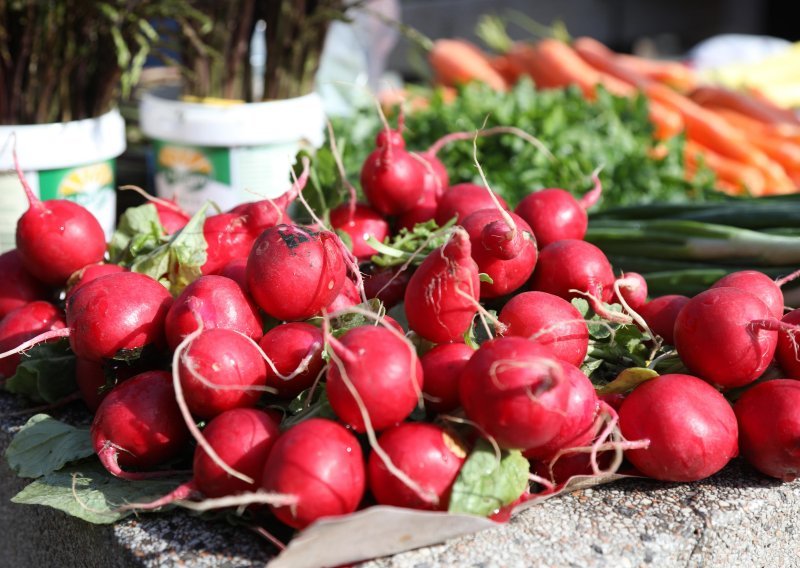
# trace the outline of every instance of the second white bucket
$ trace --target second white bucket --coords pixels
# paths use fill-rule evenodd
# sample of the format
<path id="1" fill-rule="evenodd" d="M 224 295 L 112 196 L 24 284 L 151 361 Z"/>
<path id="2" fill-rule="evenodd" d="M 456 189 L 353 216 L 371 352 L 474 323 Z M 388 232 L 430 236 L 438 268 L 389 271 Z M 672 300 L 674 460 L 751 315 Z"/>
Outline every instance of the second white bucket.
<path id="1" fill-rule="evenodd" d="M 230 101 L 196 103 L 178 100 L 176 88 L 164 88 L 145 94 L 140 106 L 140 121 L 143 132 L 153 141 L 153 163 L 156 191 L 160 197 L 177 199 L 182 208 L 191 213 L 195 212 L 207 201 L 211 201 L 225 211 L 243 202 L 278 197 L 291 186 L 291 169 L 298 151 L 305 147 L 320 147 L 324 141 L 325 118 L 321 98 L 315 93 L 292 99 L 253 103 Z"/>

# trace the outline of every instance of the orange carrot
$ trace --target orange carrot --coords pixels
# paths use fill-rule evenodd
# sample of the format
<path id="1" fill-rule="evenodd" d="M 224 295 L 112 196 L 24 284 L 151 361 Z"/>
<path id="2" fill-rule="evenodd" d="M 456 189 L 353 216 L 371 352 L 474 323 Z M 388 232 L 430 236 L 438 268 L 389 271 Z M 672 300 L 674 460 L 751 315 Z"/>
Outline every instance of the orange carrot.
<path id="1" fill-rule="evenodd" d="M 736 188 L 735 194 L 742 194 L 746 192 L 757 197 L 766 193 L 766 181 L 762 172 L 757 168 L 723 156 L 709 148 L 690 140 L 686 141 L 684 153 L 687 166 L 687 170 L 691 172 L 695 171 L 701 161 L 714 171 L 722 185 L 722 189 Z"/>
<path id="2" fill-rule="evenodd" d="M 702 86 L 691 92 L 689 96 L 694 101 L 704 106 L 710 104 L 738 112 L 761 122 L 773 124 L 780 124 L 784 123 L 800 125 L 800 120 L 790 111 L 779 107 L 764 100 L 746 94 L 722 87 L 712 86 Z"/>
<path id="3" fill-rule="evenodd" d="M 785 123 L 777 124 L 764 123 L 733 110 L 711 104 L 704 104 L 703 107 L 715 112 L 721 116 L 732 125 L 749 134 L 754 133 L 773 137 L 790 142 L 800 146 L 800 127 Z"/>
<path id="4" fill-rule="evenodd" d="M 618 53 L 617 58 L 620 63 L 651 80 L 668 85 L 682 92 L 688 91 L 694 88 L 697 83 L 697 78 L 694 71 L 682 63 L 671 61 L 662 61 Z"/>
<path id="5" fill-rule="evenodd" d="M 508 85 L 504 79 L 491 65 L 489 58 L 478 48 L 469 42 L 462 40 L 440 39 L 435 42 L 433 47 L 429 53 L 429 62 L 439 82 L 446 86 L 454 86 L 472 81 L 480 81 L 485 83 L 495 90 L 505 91 Z"/>
<path id="6" fill-rule="evenodd" d="M 601 82 L 600 73 L 580 58 L 572 48 L 563 42 L 553 39 L 543 39 L 536 46 L 536 57 L 529 69 L 537 83 L 546 88 L 566 87 L 572 84 L 577 85 L 588 99 L 594 99 L 596 85 Z"/>

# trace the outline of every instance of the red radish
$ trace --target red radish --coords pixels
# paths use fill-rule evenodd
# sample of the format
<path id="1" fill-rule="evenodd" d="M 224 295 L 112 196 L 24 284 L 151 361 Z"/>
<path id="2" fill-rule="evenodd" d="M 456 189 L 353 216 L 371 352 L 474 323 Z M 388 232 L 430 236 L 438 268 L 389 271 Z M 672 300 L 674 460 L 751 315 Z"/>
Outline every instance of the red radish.
<path id="1" fill-rule="evenodd" d="M 247 259 L 245 258 L 238 258 L 230 261 L 219 270 L 219 275 L 230 279 L 236 282 L 243 291 L 247 293 L 246 271 Z"/>
<path id="2" fill-rule="evenodd" d="M 265 231 L 256 241 L 248 258 L 247 271 L 248 288 L 256 303 L 269 315 L 281 320 L 304 320 L 318 313 L 335 299 L 344 284 L 346 267 L 341 250 L 337 244 L 338 237 L 328 231 L 316 232 L 295 225 L 279 225 Z"/>
<path id="3" fill-rule="evenodd" d="M 625 399 L 627 395 L 626 393 L 615 393 L 609 394 L 600 395 L 599 398 L 600 401 L 606 404 L 613 410 L 618 413 L 621 406 Z"/>
<path id="4" fill-rule="evenodd" d="M 275 443 L 265 465 L 262 480 L 263 489 L 281 494 L 297 496 L 298 501 L 294 506 L 270 507 L 277 518 L 291 527 L 301 529 L 321 518 L 349 514 L 356 510 L 364 494 L 366 472 L 361 448 L 355 436 L 342 426 L 332 421 L 313 417 L 290 428 Z"/>
<path id="5" fill-rule="evenodd" d="M 239 333 L 228 329 L 208 329 L 203 331 L 190 342 L 180 357 L 179 376 L 187 406 L 193 415 L 200 418 L 208 419 L 230 409 L 255 406 L 262 394 L 266 381 L 266 366 L 261 354 L 254 343 Z"/>
<path id="6" fill-rule="evenodd" d="M 496 208 L 495 203 L 486 187 L 470 183 L 463 183 L 450 186 L 439 199 L 435 220 L 440 227 L 455 216 L 458 221 L 462 220 L 470 214 L 481 209 Z M 496 196 L 504 209 L 509 210 L 508 206 L 501 196 Z"/>
<path id="7" fill-rule="evenodd" d="M 345 309 L 360 304 L 362 301 L 361 296 L 356 286 L 350 278 L 346 278 L 339 293 L 333 301 L 326 307 L 326 311 L 331 313 Z"/>
<path id="8" fill-rule="evenodd" d="M 782 318 L 784 311 L 784 298 L 781 289 L 776 282 L 763 273 L 753 270 L 746 270 L 732 273 L 723 277 L 713 284 L 711 288 L 731 287 L 741 289 L 754 295 L 762 301 L 769 309 L 771 314 L 777 318 Z"/>
<path id="9" fill-rule="evenodd" d="M 75 202 L 61 199 L 42 201 L 38 199 L 24 177 L 14 153 L 15 168 L 29 203 L 29 207 L 16 224 L 16 245 L 25 269 L 32 275 L 43 283 L 61 287 L 74 272 L 85 266 L 103 261 L 106 250 L 105 235 L 99 222 L 87 209 Z"/>
<path id="10" fill-rule="evenodd" d="M 157 210 L 159 220 L 167 235 L 171 235 L 182 229 L 190 220 L 191 216 L 184 212 L 174 200 L 156 199 L 151 201 Z"/>
<path id="11" fill-rule="evenodd" d="M 565 482 L 575 476 L 588 476 L 595 475 L 591 461 L 591 454 L 587 452 L 571 452 L 560 455 L 555 462 L 535 460 L 531 460 L 531 472 L 557 485 Z M 597 453 L 596 462 L 600 469 L 607 470 L 612 464 L 614 456 L 614 451 L 602 451 Z"/>
<path id="12" fill-rule="evenodd" d="M 420 359 L 422 365 L 424 380 L 423 392 L 427 395 L 425 402 L 426 409 L 433 413 L 443 413 L 451 411 L 460 406 L 459 393 L 459 383 L 461 372 L 475 351 L 464 343 L 449 343 L 436 346 L 422 355 Z"/>
<path id="13" fill-rule="evenodd" d="M 249 230 L 246 224 L 246 218 L 232 213 L 227 213 L 210 216 L 206 219 L 203 225 L 203 232 L 207 245 L 207 259 L 201 270 L 204 275 L 215 274 L 232 260 L 239 258 L 246 258 L 250 253 L 255 237 Z"/>
<path id="14" fill-rule="evenodd" d="M 486 273 L 493 281 L 480 283 L 480 298 L 494 298 L 508 294 L 518 289 L 530 278 L 536 264 L 538 252 L 535 239 L 526 222 L 512 213 L 508 213 L 516 226 L 510 227 L 502 214 L 496 207 L 476 211 L 463 218 L 461 224 L 470 236 L 471 244 L 471 254 L 477 265 L 480 273 Z"/>
<path id="15" fill-rule="evenodd" d="M 778 342 L 776 352 L 776 356 L 779 364 L 788 377 L 796 379 L 800 379 L 800 332 L 792 332 L 788 330 L 781 330 L 778 335 Z M 785 315 L 782 319 L 784 323 L 796 326 L 800 326 L 800 309 L 795 309 Z"/>
<path id="16" fill-rule="evenodd" d="M 422 263 L 411 277 L 405 292 L 405 308 L 409 326 L 414 331 L 424 338 L 435 343 L 443 343 L 460 340 L 469 328 L 478 309 L 478 301 L 480 286 L 478 268 L 471 256 L 471 248 L 469 238 L 465 231 L 457 230 L 446 244 L 432 252 Z"/>
<path id="17" fill-rule="evenodd" d="M 265 411 L 248 408 L 237 408 L 223 412 L 210 421 L 203 431 L 204 438 L 220 460 L 236 471 L 252 480 L 260 479 L 270 452 L 280 434 L 278 423 Z M 167 495 L 152 502 L 131 504 L 126 507 L 141 510 L 150 510 L 165 506 L 177 500 L 185 500 L 191 498 L 222 498 L 258 490 L 257 485 L 230 475 L 218 465 L 200 445 L 195 448 L 192 471 L 193 475 L 191 480 L 179 486 Z"/>
<path id="18" fill-rule="evenodd" d="M 368 201 L 377 211 L 385 215 L 395 215 L 413 208 L 422 195 L 425 171 L 425 167 L 419 158 L 413 156 L 405 150 L 405 144 L 399 131 L 392 131 L 389 135 L 382 131 L 376 138 L 376 149 L 365 159 L 361 172 L 361 186 Z"/>
<path id="19" fill-rule="evenodd" d="M 66 328 L 63 312 L 55 306 L 45 301 L 34 301 L 13 310 L 0 320 L 0 352 L 5 352 L 45 332 Z M 16 353 L 0 359 L 0 378 L 9 378 L 15 374 L 21 355 Z"/>
<path id="20" fill-rule="evenodd" d="M 387 310 L 402 302 L 406 288 L 411 277 L 411 271 L 407 269 L 402 271 L 398 268 L 380 268 L 376 266 L 372 266 L 368 271 L 364 279 L 364 286 L 367 299 L 378 298 Z"/>
<path id="21" fill-rule="evenodd" d="M 590 443 L 596 434 L 594 424 L 598 414 L 599 406 L 599 401 L 593 385 L 587 376 L 576 367 L 571 365 L 564 365 L 565 379 L 570 382 L 569 397 L 565 411 L 566 417 L 556 435 L 547 443 L 524 452 L 526 458 L 540 460 L 550 460 L 562 449 L 584 446 Z"/>
<path id="22" fill-rule="evenodd" d="M 370 491 L 379 504 L 417 509 L 446 511 L 449 503 L 450 492 L 467 454 L 463 444 L 443 429 L 432 424 L 420 423 L 403 423 L 388 430 L 379 437 L 378 443 L 397 468 L 404 473 L 419 486 L 421 490 L 432 497 L 431 502 L 427 502 L 391 472 L 387 468 L 383 460 L 375 453 L 371 454 L 368 461 L 368 474 Z"/>
<path id="23" fill-rule="evenodd" d="M 324 342 L 322 331 L 318 327 L 302 322 L 293 322 L 276 326 L 264 334 L 259 344 L 261 348 L 274 365 L 275 369 L 268 365 L 266 370 L 267 374 L 267 386 L 277 390 L 277 397 L 291 399 L 311 387 L 325 364 L 322 358 Z"/>
<path id="24" fill-rule="evenodd" d="M 120 272 L 101 277 L 83 286 L 72 296 L 67 304 L 66 316 L 71 347 L 77 356 L 96 361 L 113 358 L 121 352 L 140 349 L 151 344 L 158 346 L 164 342 L 164 320 L 173 300 L 166 288 L 150 277 L 132 272 Z"/>
<path id="25" fill-rule="evenodd" d="M 747 390 L 734 406 L 739 428 L 739 447 L 746 460 L 762 473 L 786 481 L 792 481 L 800 477 L 800 380 L 778 379 L 758 384 Z"/>
<path id="26" fill-rule="evenodd" d="M 599 180 L 596 175 L 592 175 L 596 186 L 579 201 L 568 192 L 562 189 L 555 188 L 539 190 L 526 196 L 516 207 L 515 212 L 527 222 L 531 228 L 541 249 L 554 242 L 567 239 L 583 240 L 588 226 L 588 218 L 586 210 L 591 207 L 599 200 L 602 190 Z"/>
<path id="27" fill-rule="evenodd" d="M 647 302 L 638 309 L 639 314 L 645 321 L 653 333 L 663 338 L 667 344 L 674 345 L 674 333 L 675 321 L 682 308 L 689 302 L 690 298 L 686 296 L 678 295 L 668 295 L 659 297 Z"/>
<path id="28" fill-rule="evenodd" d="M 373 430 L 380 431 L 407 418 L 417 405 L 423 384 L 423 373 L 421 364 L 412 345 L 395 333 L 383 327 L 367 325 L 351 329 L 339 340 L 329 338 L 334 355 L 341 360 L 341 366 L 335 361 L 330 364 L 327 376 L 327 393 L 332 409 L 341 420 L 358 432 L 368 431 L 361 409 L 365 409 Z M 348 386 L 348 381 L 358 394 L 360 401 L 356 399 Z"/>
<path id="29" fill-rule="evenodd" d="M 67 282 L 66 297 L 67 301 L 79 289 L 86 284 L 102 276 L 114 273 L 127 271 L 120 265 L 108 263 L 100 263 L 98 264 L 92 264 L 82 268 L 74 273 Z"/>
<path id="30" fill-rule="evenodd" d="M 569 364 L 555 358 L 549 349 L 526 339 L 517 337 L 496 338 L 483 343 L 468 362 L 462 373 L 460 384 L 460 398 L 467 418 L 475 422 L 503 448 L 514 449 L 531 449 L 543 446 L 558 435 L 567 417 L 566 411 L 571 395 L 571 382 L 567 377 Z"/>
<path id="31" fill-rule="evenodd" d="M 615 288 L 619 288 L 619 293 L 627 304 L 632 310 L 637 311 L 646 303 L 648 292 L 646 280 L 640 274 L 633 272 L 625 272 L 615 283 Z"/>
<path id="32" fill-rule="evenodd" d="M 413 229 L 416 224 L 426 222 L 435 218 L 439 199 L 449 186 L 449 177 L 445 167 L 433 152 L 429 151 L 418 155 L 423 161 L 423 165 L 425 170 L 422 194 L 414 207 L 403 213 L 397 218 L 397 228 Z"/>
<path id="33" fill-rule="evenodd" d="M 205 330 L 218 328 L 238 331 L 257 341 L 262 335 L 262 323 L 256 306 L 245 294 L 237 283 L 226 277 L 214 275 L 207 275 L 199 278 L 187 286 L 172 304 L 166 316 L 165 325 L 166 338 L 170 349 L 174 350 L 186 336 L 197 329 L 200 323 Z"/>
<path id="34" fill-rule="evenodd" d="M 351 209 L 350 204 L 345 203 L 330 211 L 330 224 L 333 229 L 343 231 L 351 238 L 353 255 L 362 260 L 367 259 L 377 252 L 365 240 L 371 236 L 381 243 L 389 234 L 389 226 L 384 217 L 365 204 L 357 204 Z"/>
<path id="35" fill-rule="evenodd" d="M 781 323 L 773 317 L 768 307 L 754 295 L 737 288 L 714 288 L 705 291 L 691 299 L 677 315 L 674 331 L 674 344 L 682 361 L 691 372 L 717 386 L 729 388 L 745 385 L 759 378 L 772 361 L 777 346 L 777 333 L 771 323 Z"/>
<path id="36" fill-rule="evenodd" d="M 91 428 L 92 444 L 103 466 L 112 474 L 118 477 L 135 480 L 155 476 L 157 472 L 143 473 L 134 473 L 122 470 L 127 468 L 145 469 L 152 468 L 175 457 L 187 447 L 190 437 L 177 404 L 170 374 L 162 371 L 153 371 L 143 373 L 121 383 L 111 390 L 98 407 Z"/>
<path id="37" fill-rule="evenodd" d="M 736 417 L 730 405 L 722 395 L 707 383 L 695 377 L 681 374 L 667 374 L 642 383 L 627 396 L 619 412 L 621 433 L 628 440 L 649 439 L 649 448 L 626 451 L 626 456 L 643 475 L 659 480 L 681 482 L 702 480 L 721 470 L 737 453 L 737 441 L 738 431 Z"/>
<path id="38" fill-rule="evenodd" d="M 20 254 L 15 248 L 0 255 L 0 273 L 2 277 L 0 281 L 0 319 L 13 310 L 37 300 L 46 300 L 48 296 L 48 290 L 46 286 L 37 280 L 24 268 Z"/>
<path id="39" fill-rule="evenodd" d="M 547 293 L 534 291 L 517 294 L 508 301 L 498 315 L 499 321 L 507 327 L 504 335 L 524 337 L 550 348 L 555 356 L 575 366 L 580 366 L 585 358 L 588 350 L 589 336 L 587 324 L 577 309 L 564 299 Z"/>
<path id="40" fill-rule="evenodd" d="M 569 300 L 582 295 L 570 290 L 575 290 L 590 294 L 595 298 L 604 302 L 609 302 L 614 294 L 613 285 L 615 278 L 608 259 L 598 247 L 584 241 L 567 239 L 554 242 L 541 249 L 538 262 L 531 281 L 531 289 L 549 293 Z M 597 311 L 602 308 L 593 300 L 592 307 Z"/>

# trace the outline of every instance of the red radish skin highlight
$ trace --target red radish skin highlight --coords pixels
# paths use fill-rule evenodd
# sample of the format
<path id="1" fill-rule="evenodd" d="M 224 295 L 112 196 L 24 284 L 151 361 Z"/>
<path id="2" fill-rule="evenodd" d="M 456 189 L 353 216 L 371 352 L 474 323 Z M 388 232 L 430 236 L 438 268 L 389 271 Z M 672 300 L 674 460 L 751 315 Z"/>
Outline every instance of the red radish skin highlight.
<path id="1" fill-rule="evenodd" d="M 739 424 L 739 446 L 742 454 L 746 460 L 763 474 L 786 481 L 792 481 L 800 477 L 800 381 L 787 379 L 777 379 L 758 384 L 746 391 L 736 403 L 734 409 Z"/>
<path id="2" fill-rule="evenodd" d="M 414 207 L 398 216 L 396 223 L 397 229 L 404 228 L 412 230 L 416 224 L 423 223 L 435 218 L 439 199 L 449 187 L 449 177 L 445 167 L 439 159 L 431 152 L 426 152 L 418 155 L 422 160 L 425 171 L 422 194 Z"/>
<path id="3" fill-rule="evenodd" d="M 682 309 L 676 319 L 674 331 L 675 346 L 682 361 L 691 372 L 717 386 L 727 388 L 743 386 L 758 379 L 772 361 L 777 345 L 777 330 L 767 329 L 756 323 L 774 319 L 768 307 L 754 295 L 739 289 L 727 287 L 709 289 L 692 298 Z"/>
<path id="4" fill-rule="evenodd" d="M 114 358 L 120 351 L 139 349 L 152 344 L 159 346 L 164 344 L 164 323 L 173 299 L 165 287 L 150 277 L 132 272 L 119 272 L 98 278 L 80 288 L 67 303 L 66 318 L 69 329 L 70 346 L 77 356 L 96 361 Z"/>
<path id="5" fill-rule="evenodd" d="M 225 213 L 207 217 L 203 226 L 203 234 L 207 244 L 207 259 L 201 270 L 204 275 L 215 274 L 231 261 L 238 258 L 247 258 L 253 245 L 255 238 L 246 224 L 246 218 L 233 213 Z"/>
<path id="6" fill-rule="evenodd" d="M 398 469 L 404 473 L 412 480 L 427 494 L 431 495 L 433 501 L 428 503 L 387 469 L 382 459 L 375 453 L 371 454 L 368 461 L 368 475 L 370 491 L 379 504 L 416 509 L 446 511 L 449 503 L 450 492 L 467 455 L 467 451 L 462 443 L 445 430 L 432 424 L 420 423 L 403 423 L 384 432 L 378 439 L 378 443 Z"/>
<path id="7" fill-rule="evenodd" d="M 83 286 L 96 279 L 106 275 L 126 271 L 124 267 L 115 264 L 107 263 L 102 263 L 98 264 L 94 264 L 84 267 L 73 274 L 69 279 L 67 283 L 66 296 L 67 301 L 73 295 Z"/>
<path id="8" fill-rule="evenodd" d="M 279 225 L 265 231 L 255 242 L 248 258 L 247 271 L 248 288 L 255 302 L 268 314 L 280 320 L 305 320 L 318 313 L 335 299 L 344 284 L 346 273 L 346 264 L 334 234 L 326 231 L 316 232 L 295 225 Z"/>
<path id="9" fill-rule="evenodd" d="M 579 311 L 566 300 L 548 293 L 535 291 L 517 294 L 508 301 L 498 315 L 499 321 L 506 326 L 504 336 L 517 336 L 524 337 L 550 348 L 555 356 L 577 367 L 582 364 L 587 354 L 589 341 L 588 327 Z"/>
<path id="10" fill-rule="evenodd" d="M 690 298 L 682 295 L 668 295 L 655 298 L 647 302 L 638 309 L 639 314 L 645 321 L 652 332 L 657 335 L 663 338 L 666 343 L 670 345 L 674 345 L 674 330 L 675 324 L 678 314 L 685 305 L 689 302 Z"/>
<path id="11" fill-rule="evenodd" d="M 352 253 L 360 260 L 369 259 L 376 251 L 366 241 L 369 236 L 382 243 L 389 234 L 389 225 L 383 216 L 365 204 L 356 204 L 353 209 L 347 202 L 330 211 L 330 224 L 333 229 L 343 231 L 350 237 L 352 244 Z"/>
<path id="12" fill-rule="evenodd" d="M 35 195 L 25 179 L 17 163 L 18 175 L 28 199 L 29 207 L 16 224 L 16 246 L 26 270 L 41 282 L 54 286 L 63 286 L 73 273 L 86 265 L 102 262 L 106 251 L 106 244 L 104 232 L 99 222 L 87 209 L 77 203 L 63 199 L 40 201 Z"/>
<path id="13" fill-rule="evenodd" d="M 496 204 L 486 187 L 470 183 L 463 183 L 450 186 L 439 199 L 435 218 L 437 225 L 442 226 L 455 217 L 458 223 L 472 213 L 481 209 L 496 208 Z M 509 210 L 508 205 L 502 197 L 496 196 L 504 210 Z"/>
<path id="14" fill-rule="evenodd" d="M 470 359 L 462 372 L 460 383 L 460 398 L 467 418 L 478 424 L 487 435 L 492 436 L 501 448 L 526 450 L 541 447 L 558 435 L 567 418 L 566 410 L 571 394 L 571 383 L 567 376 L 566 363 L 555 358 L 548 348 L 520 337 L 507 337 L 485 341 Z"/>
<path id="15" fill-rule="evenodd" d="M 47 331 L 63 330 L 66 326 L 63 313 L 56 306 L 44 301 L 35 301 L 24 305 L 12 311 L 0 320 L 0 353 L 8 351 L 29 340 Z M 21 354 L 13 354 L 0 359 L 0 379 L 7 379 L 14 375 L 21 358 Z"/>
<path id="16" fill-rule="evenodd" d="M 356 286 L 350 278 L 346 278 L 339 293 L 333 301 L 326 307 L 326 311 L 331 313 L 346 309 L 357 305 L 361 303 L 361 296 Z"/>
<path id="17" fill-rule="evenodd" d="M 200 418 L 209 419 L 233 408 L 252 407 L 258 402 L 266 384 L 266 365 L 259 351 L 253 342 L 235 331 L 224 329 L 209 329 L 203 331 L 190 342 L 180 358 L 179 372 L 180 380 L 187 406 L 193 415 Z"/>
<path id="18" fill-rule="evenodd" d="M 268 365 L 266 370 L 267 376 L 266 384 L 277 391 L 276 397 L 290 399 L 295 397 L 305 390 L 311 387 L 325 364 L 322 358 L 324 343 L 322 331 L 316 326 L 303 322 L 293 322 L 279 325 L 268 331 L 259 342 L 260 347 L 273 363 L 275 369 Z"/>
<path id="19" fill-rule="evenodd" d="M 366 484 L 366 475 L 364 459 L 358 440 L 344 427 L 332 421 L 313 417 L 286 430 L 274 445 L 265 465 L 262 480 L 262 489 L 286 495 L 295 495 L 299 501 L 293 506 L 270 507 L 279 520 L 292 528 L 301 529 L 321 518 L 344 515 L 354 512 L 362 499 Z"/>
<path id="20" fill-rule="evenodd" d="M 104 467 L 115 476 L 132 480 L 150 478 L 161 472 L 125 472 L 131 467 L 139 470 L 153 468 L 175 457 L 187 447 L 190 437 L 177 404 L 170 374 L 161 370 L 143 373 L 123 382 L 110 391 L 98 408 L 91 426 L 91 435 L 93 447 Z"/>
<path id="21" fill-rule="evenodd" d="M 643 276 L 634 272 L 623 273 L 622 277 L 616 280 L 614 286 L 620 290 L 618 295 L 615 290 L 615 296 L 621 296 L 630 309 L 637 311 L 646 303 L 648 294 L 647 284 Z"/>
<path id="22" fill-rule="evenodd" d="M 606 256 L 599 248 L 584 241 L 567 239 L 554 242 L 541 249 L 537 265 L 531 281 L 531 288 L 537 291 L 546 292 L 570 300 L 581 295 L 570 290 L 576 290 L 587 293 L 604 302 L 610 301 L 613 293 L 614 274 Z"/>
<path id="23" fill-rule="evenodd" d="M 642 383 L 627 396 L 619 412 L 621 433 L 628 440 L 649 439 L 649 448 L 626 451 L 626 458 L 646 476 L 663 481 L 686 482 L 704 479 L 720 471 L 737 453 L 738 428 L 735 415 L 728 401 L 709 384 L 696 377 L 680 374 L 667 374 Z"/>
<path id="24" fill-rule="evenodd" d="M 332 409 L 342 421 L 360 433 L 367 431 L 367 426 L 361 412 L 361 407 L 347 386 L 348 380 L 355 389 L 368 416 L 373 430 L 383 430 L 406 419 L 417 405 L 423 386 L 423 369 L 413 346 L 397 333 L 382 327 L 368 325 L 351 329 L 339 340 L 328 338 L 333 352 L 341 360 L 342 368 L 334 362 L 330 364 L 327 376 L 327 393 Z"/>
<path id="25" fill-rule="evenodd" d="M 588 227 L 588 216 L 586 211 L 570 193 L 562 189 L 553 188 L 540 190 L 527 195 L 515 208 L 515 213 L 525 220 L 531 228 L 540 247 L 544 247 L 559 240 L 570 239 L 583 240 Z"/>
<path id="26" fill-rule="evenodd" d="M 478 310 L 478 300 L 480 289 L 478 266 L 471 257 L 471 248 L 469 238 L 465 231 L 458 229 L 444 246 L 435 250 L 424 260 L 411 277 L 405 292 L 405 308 L 409 326 L 414 331 L 424 338 L 435 343 L 445 343 L 460 340 L 471 325 L 473 318 Z"/>
<path id="27" fill-rule="evenodd" d="M 228 329 L 238 331 L 257 341 L 262 336 L 262 323 L 256 306 L 247 296 L 236 282 L 223 276 L 207 275 L 199 278 L 187 286 L 172 304 L 166 316 L 165 325 L 166 338 L 170 349 L 174 350 L 185 337 L 202 325 L 203 329 Z"/>
<path id="28" fill-rule="evenodd" d="M 473 349 L 464 343 L 449 343 L 435 346 L 421 356 L 420 360 L 422 365 L 424 380 L 423 391 L 425 395 L 425 405 L 427 410 L 434 414 L 450 412 L 460 406 L 459 393 L 459 384 L 461 373 L 467 362 L 474 353 Z"/>
<path id="29" fill-rule="evenodd" d="M 34 277 L 24 268 L 21 256 L 15 248 L 0 255 L 0 273 L 2 277 L 0 281 L 0 319 L 8 313 L 29 303 L 39 300 L 47 300 L 49 296 L 48 288 Z"/>
<path id="30" fill-rule="evenodd" d="M 711 288 L 731 287 L 740 289 L 754 295 L 762 301 L 769 309 L 771 314 L 775 317 L 779 319 L 783 316 L 784 310 L 784 298 L 781 289 L 776 282 L 763 273 L 753 270 L 733 272 L 723 277 L 712 285 Z"/>
<path id="31" fill-rule="evenodd" d="M 530 277 L 534 270 L 538 256 L 537 245 L 529 226 L 519 217 L 509 212 L 514 225 L 510 228 L 501 212 L 495 207 L 474 212 L 464 218 L 461 224 L 470 236 L 471 246 L 471 255 L 477 264 L 479 272 L 487 274 L 493 282 L 480 282 L 480 298 L 494 298 L 506 295 L 520 288 Z"/>

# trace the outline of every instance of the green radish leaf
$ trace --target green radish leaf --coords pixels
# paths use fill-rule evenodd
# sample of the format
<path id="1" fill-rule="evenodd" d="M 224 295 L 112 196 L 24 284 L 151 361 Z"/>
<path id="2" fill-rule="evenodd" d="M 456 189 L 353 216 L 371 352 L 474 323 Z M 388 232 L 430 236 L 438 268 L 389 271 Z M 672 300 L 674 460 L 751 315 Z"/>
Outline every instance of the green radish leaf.
<path id="1" fill-rule="evenodd" d="M 165 285 L 173 295 L 177 295 L 190 283 L 202 275 L 201 268 L 207 259 L 207 243 L 203 234 L 203 226 L 206 211 L 209 205 L 207 202 L 190 220 L 182 229 L 171 236 L 169 240 L 143 255 L 135 257 L 129 265 L 132 271 L 148 275 Z"/>
<path id="2" fill-rule="evenodd" d="M 639 367 L 624 369 L 613 381 L 603 386 L 596 389 L 598 395 L 623 394 L 632 390 L 642 383 L 660 376 L 655 370 Z"/>
<path id="3" fill-rule="evenodd" d="M 63 339 L 56 342 L 41 343 L 26 351 L 22 356 L 19 364 L 14 375 L 6 381 L 5 388 L 10 392 L 23 395 L 35 402 L 44 403 L 55 403 L 78 390 L 75 378 L 75 356 L 69 348 L 68 339 Z"/>
<path id="4" fill-rule="evenodd" d="M 65 464 L 85 458 L 94 454 L 89 429 L 72 427 L 45 414 L 37 414 L 30 419 L 13 438 L 6 451 L 5 456 L 10 468 L 20 477 L 35 478 L 51 473 L 62 468 Z"/>
<path id="5" fill-rule="evenodd" d="M 127 503 L 148 502 L 167 494 L 179 485 L 180 481 L 166 479 L 135 481 L 129 481 L 114 477 L 97 462 L 91 462 L 69 466 L 59 471 L 50 473 L 32 482 L 11 499 L 13 503 L 48 506 L 60 510 L 70 515 L 94 524 L 110 524 L 133 513 L 133 511 L 118 511 L 119 507 Z"/>
<path id="6" fill-rule="evenodd" d="M 480 282 L 484 283 L 493 284 L 493 280 L 489 274 L 485 273 L 479 273 L 479 278 Z"/>
<path id="7" fill-rule="evenodd" d="M 529 475 L 529 464 L 519 450 L 502 451 L 499 462 L 493 447 L 485 440 L 480 439 L 462 467 L 452 489 L 448 512 L 453 513 L 464 513 L 486 517 L 503 506 L 510 504 L 520 497 L 528 485 Z"/>
<path id="8" fill-rule="evenodd" d="M 159 219 L 155 205 L 148 203 L 137 207 L 128 208 L 122 215 L 109 244 L 109 255 L 113 262 L 122 265 L 129 265 L 136 256 L 148 253 L 158 247 L 162 242 L 165 231 Z"/>

